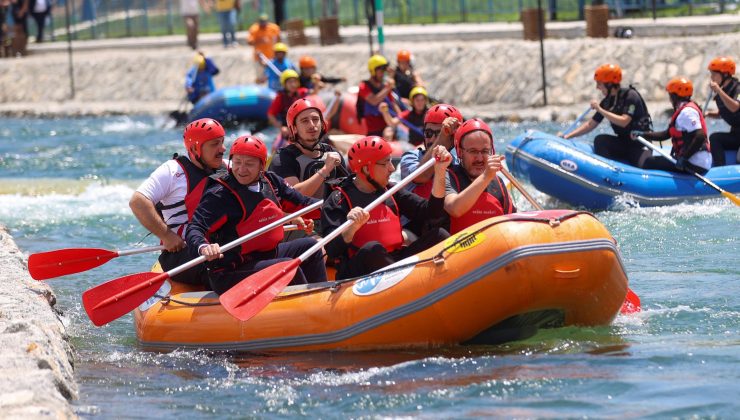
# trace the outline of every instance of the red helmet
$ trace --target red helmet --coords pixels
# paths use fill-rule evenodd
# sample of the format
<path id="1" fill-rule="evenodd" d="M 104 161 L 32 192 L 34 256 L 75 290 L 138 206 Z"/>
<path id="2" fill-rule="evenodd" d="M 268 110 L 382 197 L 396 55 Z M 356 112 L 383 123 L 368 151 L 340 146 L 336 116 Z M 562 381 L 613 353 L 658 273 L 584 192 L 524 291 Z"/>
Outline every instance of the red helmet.
<path id="1" fill-rule="evenodd" d="M 267 159 L 267 148 L 260 138 L 248 135 L 237 138 L 231 146 L 229 160 L 235 155 L 243 155 L 257 157 L 264 166 Z"/>
<path id="2" fill-rule="evenodd" d="M 397 61 L 400 62 L 410 62 L 411 60 L 412 55 L 410 51 L 406 50 L 400 50 L 397 54 Z"/>
<path id="3" fill-rule="evenodd" d="M 621 83 L 622 77 L 622 72 L 621 68 L 617 65 L 611 64 L 605 64 L 598 67 L 595 71 L 594 75 L 594 79 L 596 82 L 617 84 Z"/>
<path id="4" fill-rule="evenodd" d="M 299 66 L 301 69 L 306 68 L 313 68 L 317 67 L 317 63 L 315 59 L 313 57 L 309 56 L 301 56 L 299 60 Z"/>
<path id="5" fill-rule="evenodd" d="M 391 155 L 392 150 L 390 145 L 380 137 L 376 136 L 369 136 L 358 139 L 353 145 L 348 152 L 348 159 L 351 170 L 361 179 L 367 181 L 367 178 L 361 169 L 368 166 L 368 171 L 371 177 L 375 179 L 374 172 L 374 166 L 378 161 Z"/>
<path id="6" fill-rule="evenodd" d="M 464 137 L 469 134 L 476 131 L 482 131 L 488 134 L 491 140 L 491 150 L 495 155 L 494 140 L 491 128 L 483 121 L 477 118 L 476 118 L 465 121 L 456 131 L 454 137 L 454 145 L 459 158 L 461 155 L 461 142 Z"/>
<path id="7" fill-rule="evenodd" d="M 187 151 L 196 157 L 200 157 L 203 144 L 209 141 L 219 139 L 225 137 L 225 131 L 222 125 L 216 120 L 209 118 L 202 118 L 189 123 L 186 127 L 183 134 L 184 144 Z"/>
<path id="8" fill-rule="evenodd" d="M 442 124 L 446 117 L 454 117 L 462 123 L 464 119 L 461 113 L 454 106 L 446 104 L 437 104 L 430 108 L 426 113 L 424 119 L 424 124 L 431 123 Z"/>
<path id="9" fill-rule="evenodd" d="M 297 128 L 295 122 L 295 120 L 300 113 L 310 108 L 316 109 L 319 113 L 321 119 L 323 132 L 327 132 L 327 126 L 325 120 L 324 122 L 323 114 L 325 107 L 323 103 L 317 98 L 302 98 L 295 101 L 288 109 L 286 117 L 286 122 L 290 133 L 292 137 L 297 137 Z"/>
<path id="10" fill-rule="evenodd" d="M 678 97 L 687 98 L 691 97 L 693 93 L 693 85 L 691 81 L 684 77 L 675 77 L 669 81 L 666 86 L 666 89 L 669 94 L 674 94 L 678 96 Z"/>
<path id="11" fill-rule="evenodd" d="M 708 70 L 713 71 L 720 72 L 718 73 L 726 74 L 731 76 L 735 74 L 736 70 L 736 65 L 734 61 L 729 57 L 725 56 L 721 56 L 715 58 L 711 60 L 708 66 Z"/>

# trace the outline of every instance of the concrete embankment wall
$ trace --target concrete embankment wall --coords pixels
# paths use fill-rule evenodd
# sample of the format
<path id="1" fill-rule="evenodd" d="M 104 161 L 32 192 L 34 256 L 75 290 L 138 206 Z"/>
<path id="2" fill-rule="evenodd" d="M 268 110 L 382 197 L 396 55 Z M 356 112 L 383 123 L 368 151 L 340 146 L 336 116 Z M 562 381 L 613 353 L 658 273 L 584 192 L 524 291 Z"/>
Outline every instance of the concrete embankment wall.
<path id="1" fill-rule="evenodd" d="M 0 224 L 0 316 L 0 418 L 76 418 L 69 401 L 77 397 L 77 386 L 73 377 L 73 352 L 67 340 L 64 325 L 54 307 L 57 298 L 47 285 L 30 278 L 24 257 L 5 228 Z"/>
<path id="2" fill-rule="evenodd" d="M 118 49 L 79 51 L 74 56 L 76 95 L 74 101 L 68 102 L 70 88 L 67 75 L 68 63 L 66 53 L 52 52 L 18 59 L 0 60 L 0 111 L 76 113 L 98 113 L 159 112 L 175 108 L 184 95 L 183 84 L 184 74 L 194 54 L 184 46 L 171 46 L 152 49 Z M 664 86 L 672 76 L 682 75 L 694 80 L 697 101 L 703 101 L 707 93 L 708 74 L 706 67 L 710 59 L 720 54 L 735 55 L 740 49 L 740 34 L 731 34 L 681 38 L 603 39 L 554 39 L 545 41 L 545 60 L 547 68 L 548 102 L 551 106 L 582 106 L 599 95 L 592 80 L 594 68 L 605 62 L 617 63 L 624 68 L 624 82 L 637 84 L 647 101 L 668 104 Z M 454 41 L 430 42 L 392 42 L 385 46 L 391 56 L 401 47 L 414 51 L 416 63 L 432 95 L 462 106 L 515 114 L 520 110 L 540 106 L 542 99 L 539 42 L 517 40 Z M 366 65 L 368 46 L 361 44 L 341 44 L 328 47 L 306 46 L 291 48 L 289 55 L 295 59 L 308 53 L 318 59 L 320 71 L 328 75 L 347 77 L 348 83 L 344 87 L 355 84 L 368 75 Z M 212 56 L 223 72 L 215 79 L 218 86 L 253 83 L 256 75 L 249 47 L 241 46 L 235 49 L 212 47 L 205 52 Z"/>

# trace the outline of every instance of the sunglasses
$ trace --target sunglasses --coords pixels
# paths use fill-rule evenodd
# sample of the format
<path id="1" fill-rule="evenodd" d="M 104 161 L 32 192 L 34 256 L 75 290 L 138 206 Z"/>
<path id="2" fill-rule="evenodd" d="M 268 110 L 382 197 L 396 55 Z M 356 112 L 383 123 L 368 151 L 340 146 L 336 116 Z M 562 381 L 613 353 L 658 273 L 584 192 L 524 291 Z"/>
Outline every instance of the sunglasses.
<path id="1" fill-rule="evenodd" d="M 424 137 L 427 138 L 432 138 L 439 135 L 441 131 L 441 129 L 439 130 L 425 129 L 424 132 Z"/>

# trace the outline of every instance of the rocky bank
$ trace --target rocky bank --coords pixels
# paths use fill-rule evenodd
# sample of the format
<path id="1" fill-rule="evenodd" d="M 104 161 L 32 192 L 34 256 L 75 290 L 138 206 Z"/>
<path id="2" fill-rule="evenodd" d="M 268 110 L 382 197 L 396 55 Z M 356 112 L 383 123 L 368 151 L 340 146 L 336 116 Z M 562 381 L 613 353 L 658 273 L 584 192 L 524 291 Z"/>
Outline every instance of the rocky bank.
<path id="1" fill-rule="evenodd" d="M 49 418 L 76 418 L 69 401 L 77 397 L 77 387 L 73 375 L 74 358 L 72 349 L 66 338 L 65 328 L 55 307 L 56 297 L 46 284 L 33 280 L 28 273 L 26 259 L 16 245 L 6 229 L 0 224 L 0 323 L 0 418 L 8 419 Z"/>

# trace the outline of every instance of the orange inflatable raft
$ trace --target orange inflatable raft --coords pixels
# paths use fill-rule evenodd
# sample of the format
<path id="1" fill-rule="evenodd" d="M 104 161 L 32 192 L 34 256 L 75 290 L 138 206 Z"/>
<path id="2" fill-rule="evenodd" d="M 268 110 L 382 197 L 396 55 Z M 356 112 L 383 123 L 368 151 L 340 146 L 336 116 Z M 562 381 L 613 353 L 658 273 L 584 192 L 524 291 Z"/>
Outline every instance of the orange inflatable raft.
<path id="1" fill-rule="evenodd" d="M 569 210 L 553 210 L 513 214 L 485 220 L 425 251 L 360 279 L 288 287 L 254 318 L 243 322 L 231 317 L 220 305 L 216 293 L 191 290 L 186 285 L 174 284 L 170 291 L 160 289 L 159 294 L 135 310 L 135 324 L 138 340 L 145 349 L 165 351 L 181 348 L 239 351 L 288 351 L 355 350 L 444 346 L 472 343 L 498 343 L 526 337 L 541 327 L 576 325 L 592 326 L 609 324 L 619 311 L 628 290 L 628 280 L 615 242 L 604 226 L 589 213 Z"/>

